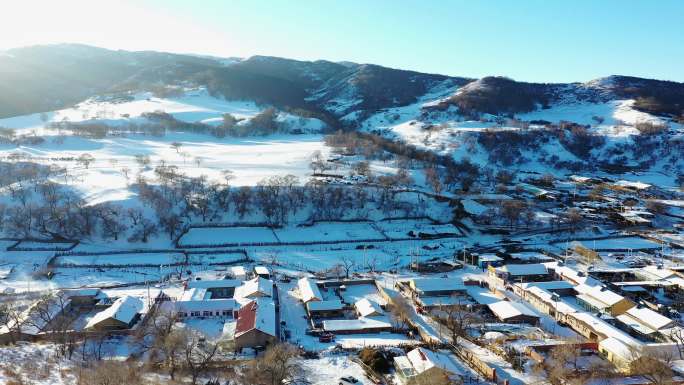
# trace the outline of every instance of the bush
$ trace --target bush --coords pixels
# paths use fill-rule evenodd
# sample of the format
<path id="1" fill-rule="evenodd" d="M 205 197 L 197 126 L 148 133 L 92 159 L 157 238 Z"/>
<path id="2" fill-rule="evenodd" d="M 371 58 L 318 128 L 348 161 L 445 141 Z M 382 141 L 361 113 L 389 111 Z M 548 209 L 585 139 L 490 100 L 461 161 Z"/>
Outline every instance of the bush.
<path id="1" fill-rule="evenodd" d="M 379 373 L 386 373 L 390 371 L 391 365 L 390 361 L 383 352 L 376 349 L 367 347 L 362 349 L 359 354 L 359 358 L 363 363 L 371 368 L 375 371 Z"/>

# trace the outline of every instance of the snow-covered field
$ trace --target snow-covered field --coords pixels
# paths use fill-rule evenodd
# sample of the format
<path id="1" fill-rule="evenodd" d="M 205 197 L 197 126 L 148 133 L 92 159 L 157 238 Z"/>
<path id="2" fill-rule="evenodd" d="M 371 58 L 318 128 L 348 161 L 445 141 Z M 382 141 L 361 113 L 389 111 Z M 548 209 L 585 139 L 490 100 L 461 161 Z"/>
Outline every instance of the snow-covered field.
<path id="1" fill-rule="evenodd" d="M 348 241 L 371 240 L 385 240 L 386 238 L 368 222 L 352 222 L 348 223 L 326 222 L 318 222 L 311 226 L 288 227 L 281 229 L 276 229 L 275 232 L 279 240 L 284 243 L 307 242 L 331 242 Z"/>
<path id="2" fill-rule="evenodd" d="M 128 254 L 94 255 L 83 256 L 75 255 L 61 256 L 56 258 L 57 265 L 82 266 L 115 266 L 144 265 L 153 266 L 175 264 L 182 263 L 185 259 L 184 255 L 180 253 L 132 253 Z"/>
<path id="3" fill-rule="evenodd" d="M 187 233 L 183 235 L 179 241 L 179 246 L 185 247 L 228 244 L 232 245 L 255 244 L 274 244 L 278 243 L 278 239 L 274 234 L 272 229 L 265 227 L 196 227 L 190 229 Z"/>

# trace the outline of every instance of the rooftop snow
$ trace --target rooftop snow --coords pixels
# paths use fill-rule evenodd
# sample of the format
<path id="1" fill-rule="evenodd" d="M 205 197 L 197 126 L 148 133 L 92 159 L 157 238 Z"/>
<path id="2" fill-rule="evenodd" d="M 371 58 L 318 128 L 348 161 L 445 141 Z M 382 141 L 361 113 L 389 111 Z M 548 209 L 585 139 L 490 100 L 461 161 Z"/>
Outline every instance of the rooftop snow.
<path id="1" fill-rule="evenodd" d="M 363 298 L 355 303 L 355 307 L 357 311 L 361 317 L 367 317 L 371 316 L 380 315 L 384 313 L 378 304 L 365 298 Z"/>
<path id="2" fill-rule="evenodd" d="M 417 291 L 423 293 L 427 293 L 441 291 L 464 291 L 466 288 L 462 281 L 451 278 L 421 278 L 417 279 L 412 280 L 414 286 Z"/>
<path id="3" fill-rule="evenodd" d="M 542 264 L 508 264 L 504 266 L 499 268 L 502 271 L 507 272 L 509 275 L 514 276 L 539 275 L 543 275 L 548 273 L 547 267 Z"/>
<path id="4" fill-rule="evenodd" d="M 86 329 L 91 328 L 103 321 L 110 318 L 117 320 L 125 324 L 129 324 L 137 314 L 143 310 L 143 302 L 138 298 L 130 296 L 123 296 L 115 301 L 110 307 L 98 313 L 87 322 Z"/>
<path id="5" fill-rule="evenodd" d="M 489 309 L 500 319 L 504 321 L 510 318 L 522 315 L 531 317 L 535 317 L 539 318 L 539 316 L 534 312 L 521 303 L 508 301 L 500 301 L 488 305 Z"/>
<path id="6" fill-rule="evenodd" d="M 393 325 L 384 317 L 380 318 L 362 318 L 354 319 L 332 320 L 323 320 L 323 326 L 324 330 L 333 332 L 338 331 L 361 331 L 369 329 L 390 329 Z"/>
<path id="7" fill-rule="evenodd" d="M 299 292 L 301 299 L 304 303 L 311 301 L 322 301 L 323 298 L 317 285 L 311 278 L 301 278 L 298 282 L 298 286 Z"/>
<path id="8" fill-rule="evenodd" d="M 338 298 L 333 300 L 321 301 L 314 301 L 308 302 L 306 306 L 310 312 L 323 311 L 330 311 L 341 310 L 344 308 L 344 304 Z"/>

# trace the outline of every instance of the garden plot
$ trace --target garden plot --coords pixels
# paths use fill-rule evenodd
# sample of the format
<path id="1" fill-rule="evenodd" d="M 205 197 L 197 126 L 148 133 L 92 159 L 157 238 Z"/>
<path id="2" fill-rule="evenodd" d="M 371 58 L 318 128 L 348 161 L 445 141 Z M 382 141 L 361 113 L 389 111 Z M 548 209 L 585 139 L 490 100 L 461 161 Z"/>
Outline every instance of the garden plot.
<path id="1" fill-rule="evenodd" d="M 340 377 L 352 376 L 359 380 L 358 385 L 370 384 L 374 383 L 366 378 L 363 368 L 358 364 L 352 361 L 350 357 L 346 355 L 340 355 L 331 357 L 323 357 L 318 359 L 308 360 L 301 360 L 300 364 L 307 380 L 312 385 L 328 385 L 332 383 L 337 383 Z"/>
<path id="2" fill-rule="evenodd" d="M 185 255 L 181 253 L 165 252 L 163 253 L 137 253 L 115 254 L 91 255 L 72 255 L 60 256 L 56 258 L 55 264 L 59 266 L 100 266 L 105 267 L 122 266 L 154 266 L 178 264 L 185 262 Z"/>
<path id="3" fill-rule="evenodd" d="M 203 265 L 207 264 L 210 265 L 214 265 L 227 264 L 234 263 L 247 260 L 246 254 L 239 252 L 224 252 L 220 253 L 188 253 L 188 264 Z"/>
<path id="4" fill-rule="evenodd" d="M 291 227 L 274 230 L 278 238 L 283 243 L 318 242 L 328 242 L 377 241 L 386 240 L 386 237 L 369 222 L 319 222 L 311 226 Z"/>
<path id="5" fill-rule="evenodd" d="M 383 231 L 385 235 L 391 239 L 403 239 L 424 236 L 430 237 L 443 236 L 461 236 L 460 231 L 454 226 L 450 224 L 434 224 L 430 221 L 426 219 L 412 220 L 405 220 L 389 220 L 377 222 L 376 226 Z M 409 234 L 411 231 L 413 235 Z"/>
<path id="6" fill-rule="evenodd" d="M 193 247 L 217 245 L 245 245 L 268 244 L 277 244 L 279 242 L 272 229 L 265 227 L 246 227 L 195 227 L 191 228 L 179 239 L 178 243 L 179 247 Z"/>
<path id="7" fill-rule="evenodd" d="M 15 250 L 20 251 L 24 250 L 45 251 L 64 251 L 69 250 L 75 246 L 77 242 L 51 242 L 29 241 L 22 241 L 12 248 Z"/>
<path id="8" fill-rule="evenodd" d="M 255 260 L 270 263 L 275 259 L 278 264 L 300 270 L 319 272 L 331 269 L 337 265 L 341 264 L 343 260 L 354 262 L 350 271 L 368 271 L 368 263 L 375 263 L 375 268 L 384 270 L 398 263 L 398 259 L 384 251 L 378 249 L 358 250 L 354 249 L 352 250 L 339 250 L 305 251 L 290 250 L 284 251 L 279 250 L 267 251 L 259 251 L 255 252 Z"/>

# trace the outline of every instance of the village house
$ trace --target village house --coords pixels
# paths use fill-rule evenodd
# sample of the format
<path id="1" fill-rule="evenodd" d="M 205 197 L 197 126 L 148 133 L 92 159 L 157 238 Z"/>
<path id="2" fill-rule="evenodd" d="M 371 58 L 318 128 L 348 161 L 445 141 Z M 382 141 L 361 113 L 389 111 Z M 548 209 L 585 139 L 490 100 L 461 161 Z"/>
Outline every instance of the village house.
<path id="1" fill-rule="evenodd" d="M 414 296 L 423 297 L 438 297 L 458 295 L 464 295 L 467 291 L 466 286 L 460 281 L 454 279 L 442 278 L 422 278 L 418 279 L 412 279 L 408 282 L 408 286 Z"/>
<path id="2" fill-rule="evenodd" d="M 323 301 L 323 297 L 318 286 L 315 281 L 310 278 L 304 278 L 298 279 L 298 289 L 301 301 L 305 304 L 312 301 Z"/>
<path id="3" fill-rule="evenodd" d="M 180 318 L 210 317 L 235 318 L 235 311 L 238 306 L 234 298 L 213 298 L 212 292 L 205 288 L 193 288 L 184 292 L 180 299 L 174 302 L 175 310 Z"/>
<path id="4" fill-rule="evenodd" d="M 499 320 L 506 323 L 525 323 L 533 325 L 537 325 L 539 322 L 539 316 L 526 306 L 518 302 L 504 301 L 500 301 L 488 305 L 488 307 Z"/>
<path id="5" fill-rule="evenodd" d="M 622 314 L 635 305 L 631 300 L 616 293 L 603 286 L 591 286 L 584 284 L 575 286 L 575 290 L 579 294 L 576 296 L 577 304 L 581 306 L 586 310 L 593 312 L 599 312 L 613 316 Z"/>
<path id="6" fill-rule="evenodd" d="M 192 280 L 187 282 L 186 289 L 203 289 L 210 294 L 212 299 L 223 298 L 233 298 L 236 288 L 242 284 L 242 281 L 234 280 L 221 279 L 219 280 Z"/>
<path id="7" fill-rule="evenodd" d="M 455 364 L 451 360 L 448 355 L 440 354 L 424 348 L 416 348 L 407 353 L 407 355 L 394 357 L 393 362 L 398 377 L 403 385 L 414 385 L 423 384 L 444 385 L 458 383 L 462 383 L 459 372 Z"/>
<path id="8" fill-rule="evenodd" d="M 632 335 L 642 338 L 647 338 L 655 340 L 660 332 L 666 329 L 674 327 L 676 322 L 648 308 L 639 306 L 634 306 L 624 313 L 617 316 L 618 325 L 622 325 L 623 329 Z"/>
<path id="9" fill-rule="evenodd" d="M 251 280 L 243 282 L 242 284 L 235 289 L 234 298 L 249 298 L 254 299 L 260 297 L 273 297 L 273 289 L 274 283 L 267 279 L 263 278 L 259 276 Z"/>
<path id="10" fill-rule="evenodd" d="M 424 309 L 427 309 L 446 306 L 460 306 L 470 303 L 467 293 L 467 287 L 462 281 L 453 279 L 443 278 L 421 278 L 409 280 L 407 285 L 403 286 L 408 293 L 417 305 Z"/>
<path id="11" fill-rule="evenodd" d="M 356 312 L 359 317 L 367 317 L 380 316 L 384 314 L 384 312 L 381 307 L 377 303 L 366 298 L 363 298 L 356 302 L 354 305 Z"/>
<path id="12" fill-rule="evenodd" d="M 486 269 L 490 267 L 490 266 L 494 267 L 498 267 L 504 265 L 504 260 L 500 257 L 493 254 L 483 254 L 477 256 L 477 264 L 479 268 Z"/>
<path id="13" fill-rule="evenodd" d="M 130 329 L 140 318 L 140 314 L 143 309 L 143 302 L 138 298 L 130 296 L 123 296 L 115 301 L 111 306 L 106 309 L 96 314 L 86 323 L 85 330 L 100 331 L 106 331 Z"/>
<path id="14" fill-rule="evenodd" d="M 266 298 L 258 298 L 242 306 L 237 313 L 237 322 L 235 327 L 233 339 L 235 349 L 239 350 L 243 348 L 254 347 L 265 347 L 278 341 L 277 334 L 277 316 L 274 302 L 270 299 Z"/>
<path id="15" fill-rule="evenodd" d="M 311 301 L 305 304 L 307 313 L 310 318 L 331 318 L 340 317 L 344 316 L 344 312 L 345 306 L 340 299 L 333 299 L 335 300 L 317 301 Z"/>
<path id="16" fill-rule="evenodd" d="M 489 278 L 500 285 L 525 282 L 531 282 L 548 281 L 552 279 L 547 268 L 544 264 L 508 264 L 500 267 L 494 267 L 490 266 L 488 269 Z"/>

